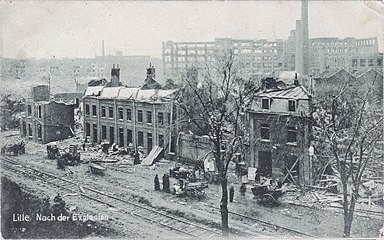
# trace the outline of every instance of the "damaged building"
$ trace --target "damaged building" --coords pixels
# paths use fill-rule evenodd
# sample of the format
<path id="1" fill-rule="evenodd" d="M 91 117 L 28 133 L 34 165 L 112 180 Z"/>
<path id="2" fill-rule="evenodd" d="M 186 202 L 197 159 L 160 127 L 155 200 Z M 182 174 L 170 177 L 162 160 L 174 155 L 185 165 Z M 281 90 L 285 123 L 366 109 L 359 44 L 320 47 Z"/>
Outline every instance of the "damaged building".
<path id="1" fill-rule="evenodd" d="M 311 163 L 309 162 L 308 149 L 310 144 L 311 128 L 310 114 L 311 112 L 311 96 L 305 88 L 299 84 L 297 79 L 288 84 L 273 78 L 267 78 L 262 81 L 262 86 L 259 92 L 256 93 L 255 98 L 250 109 L 246 111 L 246 119 L 250 130 L 248 136 L 249 141 L 248 146 L 248 165 L 254 167 L 258 168 L 258 172 L 262 175 L 272 177 L 284 182 L 288 181 L 297 184 L 310 184 L 311 180 Z"/>
<path id="2" fill-rule="evenodd" d="M 160 84 L 155 81 L 155 68 L 151 65 L 147 70 L 147 76 L 142 87 L 131 87 L 121 86 L 120 79 L 120 70 L 117 65 L 112 67 L 111 74 L 111 82 L 103 86 L 94 86 L 88 87 L 83 97 L 83 101 L 84 133 L 86 138 L 92 142 L 99 143 L 103 142 L 116 143 L 121 147 L 126 147 L 131 150 L 138 151 L 147 154 L 156 146 L 160 147 L 165 149 L 165 153 L 171 156 L 175 154 L 175 150 L 177 133 L 177 109 L 173 99 L 178 89 L 163 89 Z"/>
<path id="3" fill-rule="evenodd" d="M 50 97 L 49 87 L 46 85 L 41 85 L 32 88 L 31 95 L 27 100 L 25 104 L 25 112 L 21 119 L 21 135 L 40 143 L 44 144 L 53 141 L 62 140 L 74 135 L 74 110 L 75 104 L 72 102 L 68 103 L 56 100 L 51 100 Z"/>

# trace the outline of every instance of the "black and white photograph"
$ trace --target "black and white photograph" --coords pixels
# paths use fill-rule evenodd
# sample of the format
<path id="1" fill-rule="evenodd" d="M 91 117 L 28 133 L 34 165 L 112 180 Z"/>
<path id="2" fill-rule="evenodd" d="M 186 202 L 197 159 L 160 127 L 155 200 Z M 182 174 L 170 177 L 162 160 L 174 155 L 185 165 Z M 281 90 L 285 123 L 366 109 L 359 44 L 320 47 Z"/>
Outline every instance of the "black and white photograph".
<path id="1" fill-rule="evenodd" d="M 8 239 L 333 239 L 375 239 L 384 237 L 383 57 L 384 45 L 384 0 L 328 1 L 303 0 L 235 1 L 42 1 L 2 0 L 0 4 L 0 110 L 1 239 Z"/>

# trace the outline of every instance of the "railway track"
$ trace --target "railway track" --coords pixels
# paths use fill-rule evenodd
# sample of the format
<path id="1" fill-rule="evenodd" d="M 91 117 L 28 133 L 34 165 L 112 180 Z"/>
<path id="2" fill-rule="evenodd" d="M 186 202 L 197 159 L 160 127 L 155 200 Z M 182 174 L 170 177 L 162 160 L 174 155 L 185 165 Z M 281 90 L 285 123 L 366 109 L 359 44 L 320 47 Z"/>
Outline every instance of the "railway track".
<path id="1" fill-rule="evenodd" d="M 99 191 L 99 190 L 88 187 L 80 187 L 79 183 L 70 180 L 65 178 L 56 176 L 50 173 L 21 164 L 5 156 L 0 156 L 2 168 L 16 173 L 33 180 L 46 183 L 71 193 L 79 193 L 79 189 L 85 192 L 80 193 L 81 196 L 117 209 L 124 212 L 143 219 L 150 222 L 175 231 L 179 234 L 190 237 L 217 237 L 221 236 L 221 230 L 207 227 L 169 214 L 161 211 L 126 200 L 116 196 Z"/>

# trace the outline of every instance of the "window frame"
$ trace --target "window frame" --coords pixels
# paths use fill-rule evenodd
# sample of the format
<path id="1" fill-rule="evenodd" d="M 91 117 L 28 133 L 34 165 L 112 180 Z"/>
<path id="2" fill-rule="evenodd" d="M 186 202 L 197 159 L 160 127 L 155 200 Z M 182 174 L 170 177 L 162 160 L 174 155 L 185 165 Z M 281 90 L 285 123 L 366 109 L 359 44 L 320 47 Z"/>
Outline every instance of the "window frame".
<path id="1" fill-rule="evenodd" d="M 265 141 L 269 141 L 271 140 L 271 136 L 270 125 L 268 124 L 261 124 L 260 127 L 260 139 Z M 265 134 L 269 135 L 267 136 L 269 137 L 265 137 Z"/>
<path id="2" fill-rule="evenodd" d="M 288 101 L 288 111 L 291 112 L 296 112 L 297 108 L 297 100 L 291 99 L 289 100 Z M 291 110 L 291 105 L 292 107 L 291 103 L 293 103 L 293 110 Z"/>
<path id="3" fill-rule="evenodd" d="M 270 110 L 271 106 L 271 99 L 269 98 L 262 98 L 261 101 L 261 106 L 262 110 Z M 264 108 L 265 104 L 264 106 L 264 101 L 267 101 L 268 103 L 268 108 Z"/>
<path id="4" fill-rule="evenodd" d="M 291 143 L 296 144 L 297 142 L 297 127 L 290 126 L 288 127 L 287 128 L 287 143 Z M 291 136 L 293 137 L 290 133 L 294 133 L 294 139 L 296 141 L 290 141 Z"/>
<path id="5" fill-rule="evenodd" d="M 143 110 L 137 110 L 138 118 L 137 117 L 137 122 L 142 123 L 143 123 Z"/>

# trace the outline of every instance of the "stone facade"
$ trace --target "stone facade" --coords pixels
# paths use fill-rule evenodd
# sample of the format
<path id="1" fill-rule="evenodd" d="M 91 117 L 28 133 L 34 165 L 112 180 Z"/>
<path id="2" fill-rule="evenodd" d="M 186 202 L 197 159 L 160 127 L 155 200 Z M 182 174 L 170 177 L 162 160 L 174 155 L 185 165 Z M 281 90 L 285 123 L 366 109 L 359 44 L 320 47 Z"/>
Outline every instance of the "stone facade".
<path id="1" fill-rule="evenodd" d="M 262 90 L 256 94 L 252 107 L 246 113 L 247 125 L 250 130 L 246 139 L 249 139 L 246 144 L 248 148 L 246 159 L 249 166 L 256 167 L 262 175 L 271 176 L 276 179 L 288 181 L 303 184 L 311 184 L 312 172 L 307 151 L 310 143 L 311 135 L 310 112 L 311 114 L 311 97 L 307 90 L 296 83 L 296 85 L 287 85 L 282 89 L 281 87 L 277 88 L 267 83 Z M 267 79 L 271 84 L 274 79 Z M 292 177 L 287 173 L 291 171 Z"/>
<path id="2" fill-rule="evenodd" d="M 90 141 L 98 143 L 106 141 L 138 151 L 148 154 L 154 146 L 160 146 L 166 149 L 166 153 L 173 155 L 176 150 L 177 124 L 177 108 L 173 101 L 173 97 L 177 90 L 131 88 L 122 86 L 118 87 L 97 86 L 95 87 L 88 87 L 83 98 L 83 104 L 84 134 Z M 149 74 L 147 78 L 152 76 Z"/>

